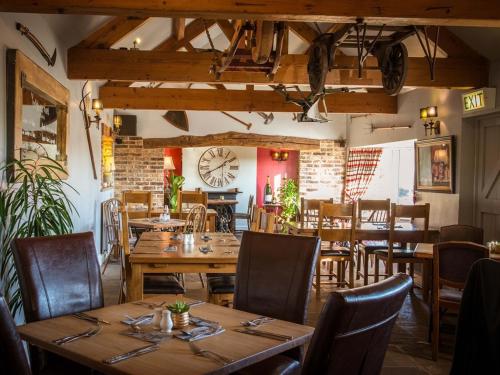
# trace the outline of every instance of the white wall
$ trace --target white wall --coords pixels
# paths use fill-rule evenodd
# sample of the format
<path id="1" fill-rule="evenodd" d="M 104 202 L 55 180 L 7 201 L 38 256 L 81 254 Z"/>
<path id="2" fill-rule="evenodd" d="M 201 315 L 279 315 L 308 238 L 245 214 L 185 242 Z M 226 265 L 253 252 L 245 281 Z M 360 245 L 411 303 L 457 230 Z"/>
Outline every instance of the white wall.
<path id="1" fill-rule="evenodd" d="M 6 77 L 5 56 L 7 48 L 18 49 L 53 76 L 57 80 L 70 90 L 71 101 L 69 111 L 68 136 L 68 145 L 67 149 L 69 178 L 67 182 L 77 190 L 79 194 L 74 193 L 68 189 L 69 197 L 76 207 L 78 214 L 73 215 L 74 227 L 75 232 L 88 231 L 94 232 L 97 250 L 100 245 L 100 203 L 112 195 L 112 191 L 100 192 L 100 181 L 93 178 L 82 115 L 78 108 L 80 93 L 83 82 L 79 81 L 71 81 L 66 78 L 65 60 L 67 47 L 71 46 L 80 40 L 79 33 L 84 36 L 96 24 L 85 21 L 89 19 L 83 16 L 73 16 L 75 28 L 71 30 L 62 30 L 59 24 L 51 21 L 57 20 L 57 16 L 0 13 L 0 44 L 2 55 L 0 59 L 0 115 L 0 162 L 4 162 L 6 155 Z M 54 67 L 48 67 L 46 62 L 32 44 L 16 30 L 15 25 L 17 20 L 29 28 L 45 46 L 50 53 L 57 47 L 57 60 Z M 100 176 L 100 133 L 94 126 L 91 130 L 92 143 L 98 176 Z"/>
<path id="2" fill-rule="evenodd" d="M 182 154 L 183 176 L 187 178 L 183 190 L 193 190 L 196 188 L 201 188 L 206 191 L 223 191 L 228 189 L 237 188 L 243 193 L 236 195 L 239 202 L 237 206 L 237 212 L 246 212 L 248 204 L 249 195 L 256 195 L 257 167 L 257 149 L 254 147 L 238 147 L 230 146 L 229 148 L 237 155 L 240 164 L 238 176 L 228 185 L 221 188 L 213 188 L 207 185 L 201 178 L 198 172 L 198 162 L 201 156 L 209 147 L 184 148 Z M 243 225 L 243 223 L 238 222 L 239 225 Z"/>
<path id="3" fill-rule="evenodd" d="M 441 121 L 441 136 L 456 135 L 456 190 L 456 194 L 448 194 L 421 192 L 417 192 L 417 203 L 431 203 L 430 225 L 435 227 L 457 223 L 459 219 L 460 156 L 462 137 L 462 128 L 461 91 L 457 90 L 417 89 L 398 96 L 398 115 L 375 115 L 353 118 L 351 124 L 348 128 L 348 143 L 350 147 L 384 143 L 404 140 L 425 138 L 425 131 L 419 116 L 419 108 L 437 104 L 439 117 Z M 412 129 L 381 130 L 370 133 L 371 123 L 375 126 L 412 125 Z"/>

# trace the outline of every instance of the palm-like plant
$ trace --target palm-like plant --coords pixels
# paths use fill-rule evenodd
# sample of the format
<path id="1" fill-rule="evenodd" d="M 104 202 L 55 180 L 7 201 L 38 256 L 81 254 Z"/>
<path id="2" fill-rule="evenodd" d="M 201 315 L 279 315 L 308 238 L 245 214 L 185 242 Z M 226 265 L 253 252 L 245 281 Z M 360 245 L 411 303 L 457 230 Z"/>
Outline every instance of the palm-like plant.
<path id="1" fill-rule="evenodd" d="M 74 189 L 59 177 L 66 173 L 64 167 L 57 161 L 45 155 L 38 155 L 31 159 L 14 160 L 9 163 L 0 166 L 0 179 L 2 183 L 0 190 L 0 290 L 9 304 L 12 315 L 16 316 L 21 307 L 21 297 L 11 249 L 11 242 L 16 238 L 20 238 L 66 234 L 73 232 L 73 226 L 71 214 L 76 211 L 75 207 L 66 195 L 65 188 Z M 7 180 L 10 171 L 13 177 Z"/>

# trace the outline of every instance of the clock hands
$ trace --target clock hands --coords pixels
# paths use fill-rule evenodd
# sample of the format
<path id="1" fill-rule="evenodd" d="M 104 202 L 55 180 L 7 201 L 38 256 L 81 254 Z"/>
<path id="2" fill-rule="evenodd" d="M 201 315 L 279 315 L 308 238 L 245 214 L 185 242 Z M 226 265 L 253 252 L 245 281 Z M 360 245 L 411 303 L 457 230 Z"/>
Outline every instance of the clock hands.
<path id="1" fill-rule="evenodd" d="M 228 162 L 230 161 L 228 160 L 225 161 L 220 165 L 217 167 L 213 169 L 208 171 L 208 173 L 210 173 L 216 170 L 221 168 L 222 167 Z"/>

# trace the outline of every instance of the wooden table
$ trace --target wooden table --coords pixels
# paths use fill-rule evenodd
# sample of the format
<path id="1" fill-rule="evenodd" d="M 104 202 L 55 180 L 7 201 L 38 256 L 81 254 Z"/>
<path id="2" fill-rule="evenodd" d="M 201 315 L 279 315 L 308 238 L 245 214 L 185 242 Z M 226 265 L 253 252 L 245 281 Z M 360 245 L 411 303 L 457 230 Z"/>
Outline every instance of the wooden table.
<path id="1" fill-rule="evenodd" d="M 211 233 L 216 231 L 216 222 L 217 214 L 216 210 L 209 208 L 207 210 L 207 215 L 208 229 Z M 147 211 L 143 209 L 141 210 L 128 210 L 129 222 L 136 219 L 140 218 L 144 218 L 147 212 Z M 170 214 L 172 219 L 185 219 L 190 210 L 184 210 L 181 215 L 179 212 L 171 211 Z M 160 216 L 161 213 L 163 213 L 163 209 L 152 209 L 151 214 L 152 218 Z"/>
<path id="2" fill-rule="evenodd" d="M 231 233 L 207 233 L 212 239 L 208 241 L 201 240 L 201 234 L 195 233 L 195 245 L 185 245 L 182 239 L 176 240 L 171 239 L 174 233 L 168 232 L 145 232 L 141 236 L 129 258 L 131 265 L 131 274 L 127 283 L 128 291 L 127 296 L 129 301 L 139 300 L 143 298 L 143 276 L 147 273 L 235 273 L 240 244 L 237 238 Z M 206 254 L 202 253 L 199 248 L 206 245 L 210 245 L 214 251 Z M 177 247 L 176 251 L 164 251 L 170 244 Z"/>
<path id="3" fill-rule="evenodd" d="M 171 219 L 165 222 L 161 222 L 158 218 L 138 218 L 136 219 L 129 219 L 128 223 L 130 227 L 141 228 L 151 230 L 158 229 L 162 229 L 183 228 L 185 225 L 185 220 Z"/>
<path id="4" fill-rule="evenodd" d="M 232 363 L 223 367 L 215 361 L 192 354 L 187 342 L 174 338 L 168 339 L 160 344 L 160 350 L 111 365 L 104 364 L 102 361 L 116 355 L 149 345 L 148 343 L 119 334 L 129 328 L 120 323 L 125 314 L 136 316 L 152 311 L 146 307 L 130 304 L 115 305 L 92 311 L 91 315 L 110 321 L 112 325 L 103 325 L 103 329 L 97 336 L 79 340 L 60 346 L 53 344 L 52 340 L 68 335 L 82 332 L 93 326 L 91 323 L 68 316 L 45 320 L 18 327 L 18 331 L 23 339 L 46 350 L 82 364 L 105 374 L 150 375 L 190 374 L 225 374 L 236 371 L 295 347 L 301 346 L 311 339 L 314 328 L 278 320 L 268 323 L 260 329 L 275 333 L 293 336 L 293 339 L 286 342 L 238 333 L 233 330 L 240 327 L 240 322 L 256 318 L 257 315 L 211 304 L 205 303 L 191 308 L 191 313 L 202 318 L 219 322 L 226 329 L 222 334 L 197 341 L 196 344 L 203 349 L 209 349 L 233 360 Z M 166 301 L 171 304 L 176 300 L 176 296 L 158 296 L 147 300 L 153 302 Z"/>

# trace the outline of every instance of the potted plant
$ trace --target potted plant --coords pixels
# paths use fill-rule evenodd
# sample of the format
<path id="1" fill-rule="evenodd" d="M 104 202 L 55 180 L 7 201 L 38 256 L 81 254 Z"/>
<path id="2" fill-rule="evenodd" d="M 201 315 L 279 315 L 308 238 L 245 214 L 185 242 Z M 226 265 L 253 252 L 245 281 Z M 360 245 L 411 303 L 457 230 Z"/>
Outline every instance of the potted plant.
<path id="1" fill-rule="evenodd" d="M 25 158 L 21 160 L 14 160 L 0 166 L 0 291 L 5 297 L 13 316 L 16 317 L 22 306 L 21 296 L 11 250 L 11 244 L 14 239 L 19 238 L 68 234 L 73 231 L 72 213 L 76 212 L 75 207 L 66 195 L 68 190 L 77 191 L 59 177 L 66 174 L 64 167 L 57 161 L 43 154 L 37 154 L 32 158 Z"/>
<path id="2" fill-rule="evenodd" d="M 170 207 L 173 211 L 177 211 L 178 199 L 178 193 L 184 183 L 185 179 L 185 177 L 181 176 L 176 176 L 173 172 L 170 177 L 170 197 L 169 201 L 170 203 Z"/>
<path id="3" fill-rule="evenodd" d="M 172 314 L 173 327 L 176 329 L 183 328 L 189 324 L 189 305 L 182 301 L 176 301 L 175 303 L 167 306 L 168 310 L 170 310 Z"/>
<path id="4" fill-rule="evenodd" d="M 298 212 L 299 202 L 299 193 L 297 185 L 293 179 L 283 179 L 283 182 L 279 192 L 279 197 L 282 208 L 282 211 L 280 215 L 281 219 L 285 222 L 289 222 L 296 218 Z"/>

